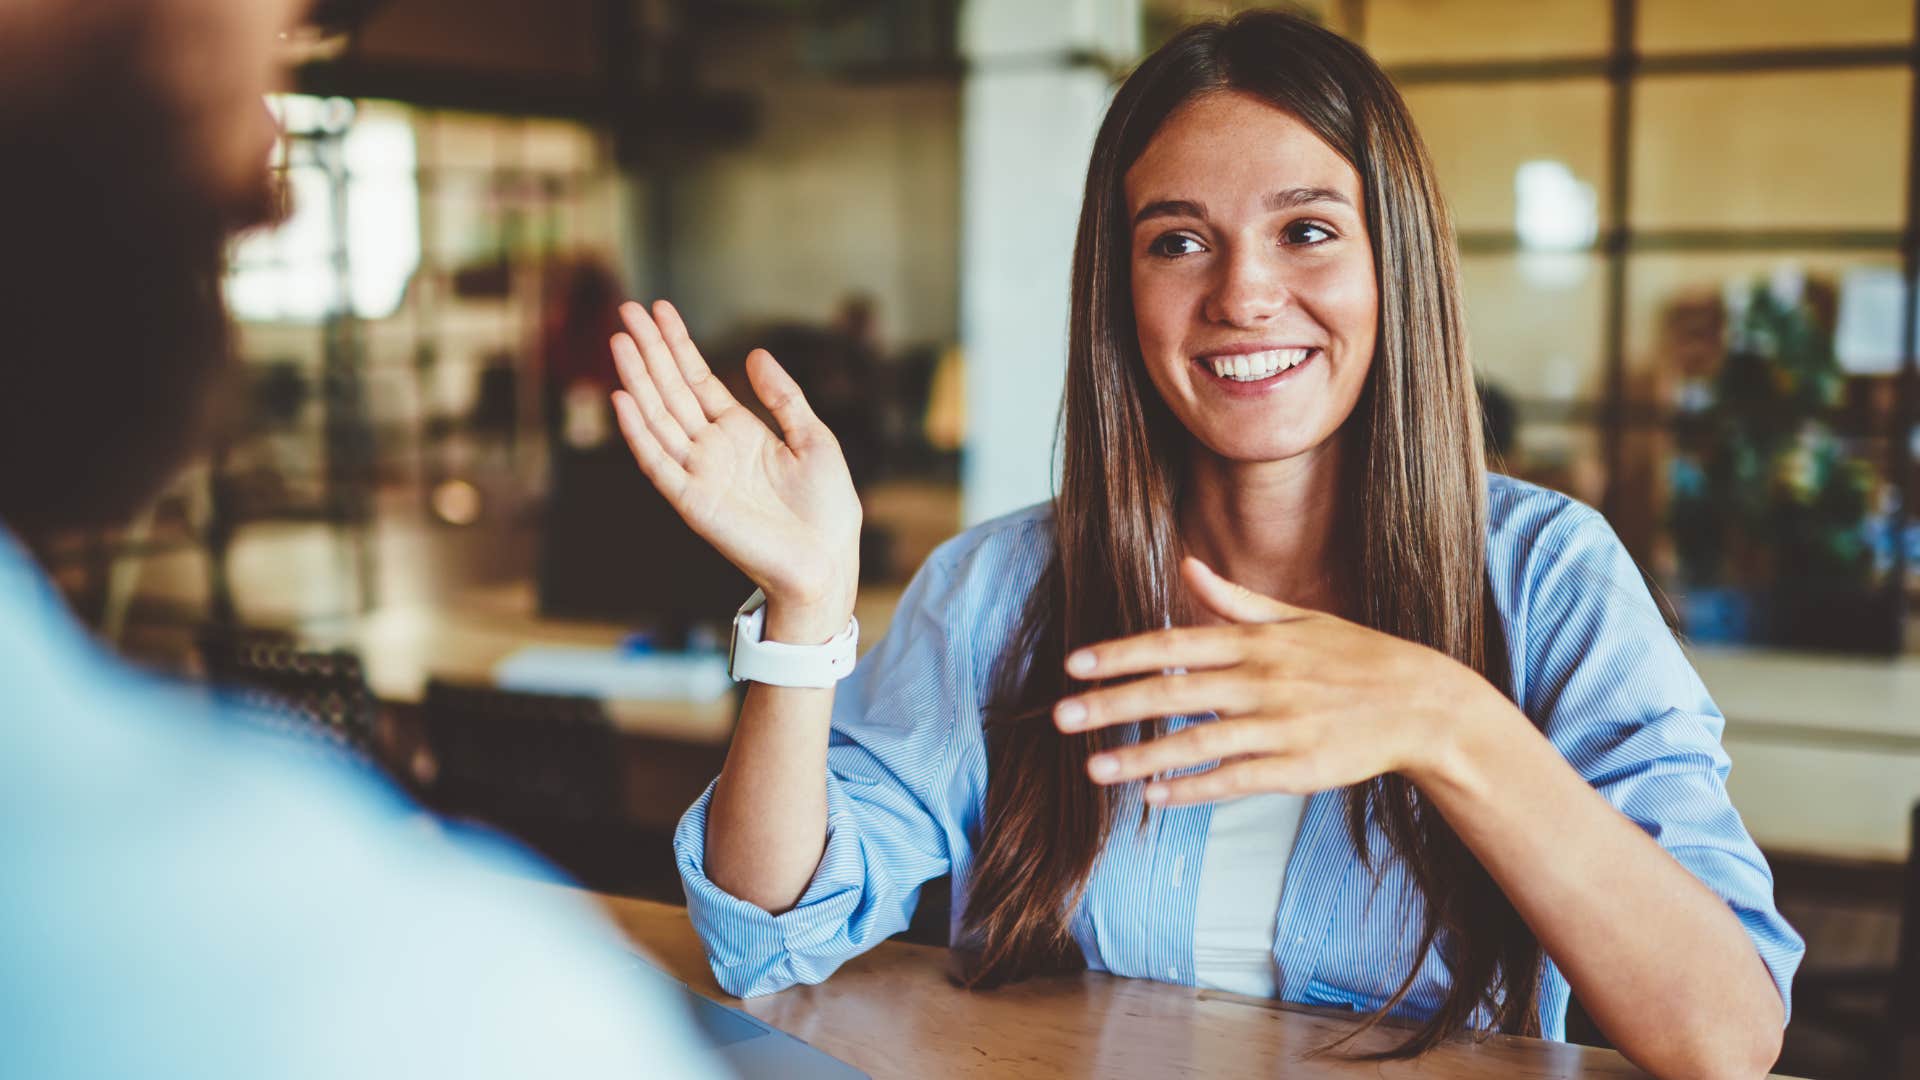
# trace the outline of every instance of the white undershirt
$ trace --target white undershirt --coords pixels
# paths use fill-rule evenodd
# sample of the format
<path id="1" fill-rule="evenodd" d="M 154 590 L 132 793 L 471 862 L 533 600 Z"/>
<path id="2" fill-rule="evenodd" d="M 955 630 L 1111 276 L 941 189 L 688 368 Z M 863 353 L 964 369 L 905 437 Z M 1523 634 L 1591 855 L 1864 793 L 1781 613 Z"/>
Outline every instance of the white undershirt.
<path id="1" fill-rule="evenodd" d="M 1193 948 L 1195 983 L 1201 987 L 1270 998 L 1278 993 L 1273 953 L 1279 909 L 1288 862 L 1297 837 L 1306 800 L 1305 796 L 1268 793 L 1214 804 L 1210 819 L 1198 889 Z"/>

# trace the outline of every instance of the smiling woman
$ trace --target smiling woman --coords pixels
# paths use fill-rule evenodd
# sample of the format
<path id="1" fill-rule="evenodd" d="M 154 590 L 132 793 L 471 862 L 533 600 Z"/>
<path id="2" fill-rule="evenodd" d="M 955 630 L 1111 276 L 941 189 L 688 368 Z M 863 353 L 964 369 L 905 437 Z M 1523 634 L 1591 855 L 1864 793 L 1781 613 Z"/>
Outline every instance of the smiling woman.
<path id="1" fill-rule="evenodd" d="M 1463 1030 L 1562 1034 L 1571 993 L 1626 1055 L 1661 1075 L 1754 1075 L 1776 1056 L 1801 942 L 1774 909 L 1770 873 L 1726 798 L 1719 717 L 1606 521 L 1571 499 L 1486 472 L 1461 314 L 1453 228 L 1405 104 L 1358 47 L 1304 20 L 1266 12 L 1191 28 L 1145 61 L 1117 93 L 1093 148 L 1074 258 L 1061 489 L 1053 501 L 970 530 L 934 553 L 902 600 L 889 634 L 847 681 L 754 677 L 723 774 L 685 816 L 675 843 L 692 913 L 723 987 L 747 995 L 813 981 L 906 925 L 922 883 L 951 872 L 963 979 L 976 988 L 1070 967 L 1247 991 L 1416 1021 L 1397 1054 L 1414 1055 Z M 773 358 L 756 350 L 747 371 L 781 431 L 761 425 L 712 378 L 675 312 L 628 306 L 616 408 L 638 462 L 690 523 L 763 587 L 765 641 L 735 639 L 823 670 L 850 627 L 859 511 L 835 443 Z"/>
<path id="2" fill-rule="evenodd" d="M 1449 222 L 1419 139 L 1394 89 L 1359 48 L 1296 19 L 1259 15 L 1186 33 L 1144 63 L 1117 95 L 1094 151 L 1081 224 L 1056 554 L 1021 617 L 1038 656 L 1052 638 L 1073 647 L 1168 624 L 1224 621 L 1174 571 L 1179 552 L 1200 556 L 1259 593 L 1355 620 L 1451 657 L 1457 666 L 1500 680 L 1485 639 L 1486 481 L 1460 320 Z M 1092 765 L 1120 766 L 1120 746 L 1173 746 L 1248 723 L 1240 718 L 1187 733 L 1182 715 L 1248 713 L 1220 698 L 1131 718 L 1145 728 L 1099 722 L 1077 739 L 1061 740 L 1022 719 L 1086 685 L 1050 664 L 1019 669 L 1016 648 L 1003 659 L 997 696 L 1002 722 L 989 728 L 986 819 L 967 917 L 987 982 L 1070 961 L 1075 950 L 1061 923 L 1032 916 L 1061 908 L 1114 840 L 1115 790 L 1083 780 Z M 1383 1013 L 1413 994 L 1428 1026 L 1409 1051 L 1480 1018 L 1506 1030 L 1536 1031 L 1539 946 L 1497 887 L 1393 767 L 1313 785 L 1270 783 L 1220 794 L 1343 792 L 1353 848 L 1364 860 L 1371 842 L 1402 869 L 1424 899 L 1423 926 L 1385 965 L 1405 977 L 1369 990 Z M 1285 957 L 1274 941 L 1286 873 L 1262 899 L 1276 990 L 1304 984 L 1300 956 Z M 1192 917 L 1221 917 L 1208 878 L 1228 859 L 1210 815 L 1199 825 L 1203 873 Z M 1028 872 L 1025 852 L 1048 842 L 1055 819 L 1093 824 L 1072 843 L 1054 839 L 1049 873 Z M 1451 982 L 1422 984 L 1419 958 L 1433 952 L 1445 927 Z M 1303 363 L 1256 381 L 1251 355 L 1306 351 Z M 1219 691 L 1229 676 L 1197 669 L 1177 677 Z M 1206 774 L 1216 784 L 1246 765 L 1231 763 Z"/>

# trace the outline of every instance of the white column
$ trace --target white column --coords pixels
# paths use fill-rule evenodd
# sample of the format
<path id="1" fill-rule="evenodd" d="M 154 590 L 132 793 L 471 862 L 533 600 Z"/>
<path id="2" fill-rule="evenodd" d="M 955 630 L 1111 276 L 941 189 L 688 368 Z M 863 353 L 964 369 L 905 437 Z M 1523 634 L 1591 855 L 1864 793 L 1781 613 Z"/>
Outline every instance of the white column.
<path id="1" fill-rule="evenodd" d="M 1088 156 L 1113 88 L 1106 63 L 1132 63 L 1140 49 L 1140 0 L 968 0 L 961 12 L 960 45 L 968 67 L 962 105 L 963 164 L 960 333 L 968 366 L 968 432 L 962 472 L 965 519 L 969 525 L 1052 496 L 1057 420 L 1065 369 L 1072 251 Z"/>

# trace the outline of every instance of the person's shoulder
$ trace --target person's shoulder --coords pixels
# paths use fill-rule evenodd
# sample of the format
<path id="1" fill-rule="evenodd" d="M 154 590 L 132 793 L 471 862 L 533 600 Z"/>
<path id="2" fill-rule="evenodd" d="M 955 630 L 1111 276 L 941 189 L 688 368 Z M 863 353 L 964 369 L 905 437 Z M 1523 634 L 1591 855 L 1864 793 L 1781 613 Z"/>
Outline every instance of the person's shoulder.
<path id="1" fill-rule="evenodd" d="M 1596 603 L 1614 606 L 1616 611 L 1635 610 L 1658 622 L 1662 617 L 1651 597 L 1650 582 L 1602 513 L 1569 495 L 1497 473 L 1489 476 L 1489 538 L 1487 553 L 1490 582 L 1508 610 L 1518 609 L 1521 596 L 1530 597 L 1529 608 L 1545 603 Z"/>
<path id="2" fill-rule="evenodd" d="M 1009 631 L 1051 557 L 1054 544 L 1054 512 L 1051 503 L 1039 503 L 978 523 L 942 543 L 929 555 L 910 590 L 913 606 L 923 614 L 937 614 L 937 622 L 954 632 L 963 626 L 981 648 L 993 653 L 1000 638 Z"/>
<path id="3" fill-rule="evenodd" d="M 1054 505 L 1048 500 L 973 525 L 939 545 L 929 557 L 927 565 L 955 583 L 1031 581 L 1036 578 L 1050 556 L 1054 541 Z"/>
<path id="4" fill-rule="evenodd" d="M 25 810 L 44 830 L 31 838 L 0 826 L 0 848 L 23 879 L 14 896 L 31 941 L 0 928 L 0 950 L 18 961 L 7 974 L 31 979 L 54 1000 L 89 1000 L 102 1031 L 129 1035 L 124 1048 L 101 1051 L 109 1057 L 167 1054 L 129 1034 L 166 1029 L 165 1050 L 216 1061 L 249 1053 L 285 1053 L 339 1075 L 419 1075 L 437 1061 L 454 1061 L 461 1076 L 524 1075 L 551 1052 L 550 1036 L 585 1052 L 579 1061 L 641 1063 L 653 1052 L 630 1018 L 636 1000 L 616 936 L 579 895 L 530 882 L 563 880 L 530 853 L 505 838 L 473 833 L 449 836 L 385 779 L 280 736 L 223 719 L 203 700 L 130 681 L 92 696 L 103 715 L 84 726 L 86 761 L 65 760 L 53 749 L 17 766 L 42 773 Z M 124 958 L 110 983 L 73 959 L 102 949 Z M 404 1036 L 382 1018 L 398 999 L 414 1011 Z M 43 1040 L 27 1056 L 69 1063 L 68 1051 Z M 684 1047 L 685 1031 L 664 1030 L 661 1047 Z M 127 881 L 140 883 L 139 904 L 123 902 Z M 306 1028 L 301 1018 L 328 1015 L 328 1025 Z M 215 1066 L 206 1075 L 241 1075 Z"/>
<path id="5" fill-rule="evenodd" d="M 1498 549 L 1509 549 L 1525 554 L 1553 550 L 1569 542 L 1592 537 L 1597 532 L 1612 533 L 1599 511 L 1570 495 L 1503 474 L 1491 473 L 1488 477 L 1488 519 L 1490 556 Z"/>

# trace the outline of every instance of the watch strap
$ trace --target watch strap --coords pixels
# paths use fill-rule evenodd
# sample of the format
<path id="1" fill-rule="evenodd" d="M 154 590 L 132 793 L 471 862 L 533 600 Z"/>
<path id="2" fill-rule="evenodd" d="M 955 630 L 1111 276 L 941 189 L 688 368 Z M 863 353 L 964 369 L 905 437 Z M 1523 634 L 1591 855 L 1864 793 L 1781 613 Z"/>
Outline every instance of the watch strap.
<path id="1" fill-rule="evenodd" d="M 828 642 L 816 646 L 764 641 L 765 599 L 763 591 L 757 588 L 736 613 L 729 659 L 729 675 L 736 682 L 750 681 L 777 686 L 812 688 L 830 688 L 853 671 L 856 659 L 858 636 L 858 618 L 851 618 L 846 628 Z"/>

